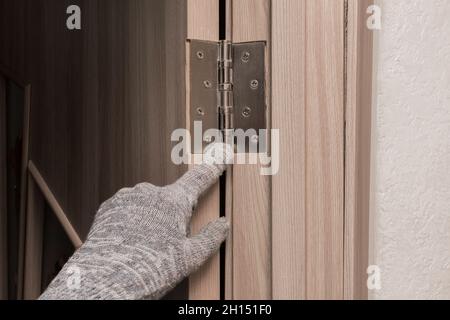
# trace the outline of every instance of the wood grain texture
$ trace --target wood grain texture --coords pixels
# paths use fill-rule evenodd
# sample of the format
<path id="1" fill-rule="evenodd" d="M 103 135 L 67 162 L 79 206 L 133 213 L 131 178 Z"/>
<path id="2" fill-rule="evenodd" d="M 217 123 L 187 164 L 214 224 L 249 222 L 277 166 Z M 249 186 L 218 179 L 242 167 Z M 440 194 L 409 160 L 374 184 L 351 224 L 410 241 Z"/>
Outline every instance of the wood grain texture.
<path id="1" fill-rule="evenodd" d="M 187 0 L 187 38 L 191 39 L 219 41 L 219 2 L 215 0 Z M 220 299 L 220 258 L 218 254 L 204 266 L 195 274 L 190 277 L 189 282 L 189 299 L 194 300 L 209 299 L 215 300 Z M 220 194 L 219 185 L 217 184 L 204 196 L 194 214 L 191 228 L 192 234 L 196 234 L 201 228 L 209 222 L 216 220 L 220 215 Z M 190 108 L 189 100 L 189 88 L 187 85 L 186 106 L 186 113 L 188 116 Z M 186 127 L 190 130 L 190 124 L 189 117 L 186 117 Z M 186 77 L 188 73 L 186 70 Z"/>
<path id="2" fill-rule="evenodd" d="M 344 192 L 343 188 L 344 174 L 344 22 L 344 1 L 306 0 L 306 88 L 305 100 L 306 116 L 305 120 L 306 150 L 306 237 L 307 260 L 306 265 L 307 299 L 343 299 L 343 252 Z"/>
<path id="3" fill-rule="evenodd" d="M 6 142 L 6 85 L 5 78 L 0 75 L 0 300 L 6 300 L 8 297 L 8 272 L 7 263 L 8 259 L 7 246 L 7 194 L 6 179 L 7 175 Z"/>
<path id="4" fill-rule="evenodd" d="M 174 112 L 175 108 L 184 109 L 184 99 L 177 93 L 183 89 L 166 89 L 181 76 L 174 70 L 184 64 L 184 56 L 178 53 L 177 47 L 184 47 L 184 37 L 187 27 L 183 20 L 174 25 L 168 20 L 169 6 L 184 8 L 178 1 L 140 0 L 134 1 L 108 0 L 84 0 L 76 1 L 83 11 L 81 31 L 69 31 L 66 27 L 66 7 L 73 2 L 56 0 L 22 0 L 14 1 L 0 0 L 1 31 L 0 64 L 12 73 L 22 75 L 25 82 L 33 84 L 30 157 L 38 167 L 83 239 L 86 235 L 98 206 L 121 188 L 145 181 L 160 185 L 172 182 L 184 171 L 171 165 L 171 160 L 167 156 L 170 143 L 170 133 L 176 128 L 184 127 L 184 112 Z M 178 33 L 176 38 L 166 37 L 166 33 L 173 35 L 174 27 Z M 165 108 L 168 99 L 169 108 Z"/>
<path id="5" fill-rule="evenodd" d="M 270 177 L 260 175 L 260 165 L 235 165 L 233 169 L 232 208 L 232 248 L 233 252 L 232 261 L 232 295 L 231 299 L 272 299 L 271 227 L 271 216 L 270 203 L 271 199 L 270 186 Z M 232 16 L 231 40 L 235 42 L 266 41 L 267 45 L 267 52 L 270 52 L 271 45 L 270 40 L 270 18 L 271 0 L 233 0 L 231 4 Z M 266 79 L 270 79 L 270 59 L 267 59 L 267 70 Z M 267 81 L 266 88 L 267 97 L 270 97 L 270 81 Z M 270 128 L 270 111 L 267 111 L 267 128 Z M 267 99 L 268 110 L 270 109 L 270 100 Z"/>
<path id="6" fill-rule="evenodd" d="M 286 0 L 272 2 L 272 33 L 273 49 L 272 54 L 273 92 L 272 101 L 273 128 L 281 129 L 281 172 L 273 178 L 272 188 L 273 232 L 273 255 L 274 299 L 338 299 L 343 297 L 343 229 L 344 196 L 343 192 L 344 162 L 344 2 L 320 0 Z"/>
<path id="7" fill-rule="evenodd" d="M 346 74 L 346 151 L 345 198 L 344 269 L 344 299 L 368 299 L 368 291 L 366 283 L 367 277 L 366 271 L 369 263 L 369 222 L 370 200 L 370 177 L 372 90 L 373 32 L 366 27 L 367 9 L 373 2 L 368 0 L 347 0 Z"/>
<path id="8" fill-rule="evenodd" d="M 272 128 L 280 130 L 280 172 L 272 178 L 272 255 L 273 299 L 306 299 L 306 214 L 306 146 L 306 133 L 305 128 L 306 110 L 305 106 L 306 84 L 306 53 L 305 49 L 306 37 L 306 2 L 295 0 L 272 1 Z"/>
<path id="9" fill-rule="evenodd" d="M 170 135 L 173 129 L 185 127 L 184 79 L 181 75 L 184 69 L 184 48 L 187 29 L 185 1 L 137 0 L 132 1 L 114 0 L 13 0 L 0 0 L 0 66 L 11 74 L 15 74 L 33 86 L 31 123 L 30 158 L 36 165 L 82 240 L 86 237 L 99 205 L 123 187 L 129 187 L 144 181 L 159 185 L 172 184 L 187 168 L 173 166 L 170 158 Z M 69 31 L 66 27 L 66 8 L 73 3 L 82 8 L 82 31 Z M 208 32 L 209 25 L 204 25 L 204 32 Z"/>
<path id="10" fill-rule="evenodd" d="M 219 41 L 219 1 L 215 0 L 187 0 L 187 32 L 188 38 L 210 41 Z"/>
<path id="11" fill-rule="evenodd" d="M 27 219 L 26 223 L 27 233 L 25 249 L 24 289 L 23 296 L 24 300 L 35 300 L 41 295 L 41 281 L 42 259 L 43 231 L 43 227 L 45 204 L 44 199 L 38 187 L 31 176 L 28 176 L 27 191 Z"/>
<path id="12" fill-rule="evenodd" d="M 270 210 L 270 180 L 260 175 L 260 165 L 235 165 L 233 171 L 233 245 L 233 299 L 238 300 L 268 300 L 272 298 L 271 253 Z"/>

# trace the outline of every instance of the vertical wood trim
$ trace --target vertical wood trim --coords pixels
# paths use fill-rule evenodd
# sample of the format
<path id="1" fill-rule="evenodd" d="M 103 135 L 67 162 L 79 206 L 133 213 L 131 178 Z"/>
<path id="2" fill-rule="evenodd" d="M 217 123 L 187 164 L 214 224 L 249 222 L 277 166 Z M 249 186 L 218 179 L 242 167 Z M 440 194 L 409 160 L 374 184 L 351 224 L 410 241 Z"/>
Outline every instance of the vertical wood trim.
<path id="1" fill-rule="evenodd" d="M 305 45 L 306 12 L 304 0 L 277 0 L 272 2 L 272 128 L 280 130 L 280 170 L 278 174 L 272 177 L 272 257 L 273 299 L 306 299 L 306 238 L 305 177 L 306 173 L 305 146 Z"/>
<path id="2" fill-rule="evenodd" d="M 31 101 L 31 86 L 27 85 L 24 89 L 24 104 L 23 137 L 22 148 L 21 173 L 20 208 L 19 226 L 18 267 L 18 280 L 17 289 L 18 299 L 22 298 L 23 288 L 23 278 L 25 246 L 26 216 L 27 190 L 27 178 L 29 154 L 29 142 Z"/>
<path id="3" fill-rule="evenodd" d="M 232 298 L 237 300 L 246 299 L 272 299 L 271 251 L 270 177 L 260 175 L 260 165 L 235 165 L 233 171 L 233 214 L 233 224 Z M 268 54 L 270 51 L 270 20 L 271 0 L 232 0 L 232 42 L 266 41 Z M 270 97 L 270 81 L 268 81 L 266 87 L 267 96 Z M 267 68 L 270 69 L 270 59 L 267 59 Z M 270 117 L 268 117 L 268 129 L 270 126 Z M 268 71 L 266 79 L 271 79 Z M 270 111 L 269 98 L 267 103 Z"/>
<path id="4" fill-rule="evenodd" d="M 306 89 L 305 100 L 306 115 L 305 119 L 306 149 L 306 249 L 307 253 L 306 264 L 307 299 L 343 299 L 343 260 L 344 182 L 344 0 L 306 0 Z"/>
<path id="5" fill-rule="evenodd" d="M 37 299 L 41 293 L 41 282 L 42 260 L 43 230 L 43 223 L 45 206 L 43 197 L 32 177 L 28 174 L 27 203 L 26 239 L 25 254 L 24 285 L 24 299 L 29 300 Z"/>
<path id="6" fill-rule="evenodd" d="M 5 80 L 0 74 L 0 300 L 4 300 L 8 299 L 8 275 L 7 264 L 8 260 L 7 247 L 7 210 L 6 195 L 7 191 L 6 186 L 7 167 L 6 150 L 6 90 L 5 86 L 6 86 Z"/>
<path id="7" fill-rule="evenodd" d="M 373 32 L 366 27 L 367 9 L 374 1 L 366 0 L 347 0 L 346 86 L 346 148 L 345 205 L 344 262 L 344 299 L 368 299 L 368 291 L 366 283 L 367 276 L 366 272 L 369 260 L 369 222 L 370 200 L 371 119 L 372 91 Z"/>
<path id="8" fill-rule="evenodd" d="M 215 41 L 219 40 L 219 0 L 187 0 L 187 37 L 190 39 L 195 39 Z M 189 299 L 194 300 L 207 299 L 216 300 L 220 299 L 220 256 L 216 255 L 196 273 L 189 278 Z M 192 234 L 196 234 L 199 230 L 209 222 L 217 219 L 220 215 L 220 193 L 219 186 L 217 183 L 202 199 L 193 217 L 191 228 Z M 186 102 L 186 114 L 189 115 L 189 88 L 187 87 Z M 188 115 L 187 118 L 187 128 L 190 129 L 190 123 Z M 190 83 L 187 80 L 186 85 Z M 188 76 L 188 71 L 185 75 Z"/>
<path id="9" fill-rule="evenodd" d="M 233 237 L 233 300 L 272 300 L 271 252 L 270 203 L 270 180 L 260 175 L 260 165 L 235 165 L 233 172 Z"/>
<path id="10" fill-rule="evenodd" d="M 285 0 L 273 2 L 272 15 L 272 25 L 273 127 L 279 129 L 281 138 L 280 148 L 281 166 L 279 174 L 273 177 L 272 186 L 273 236 L 273 282 L 275 299 L 339 299 L 343 297 L 344 169 L 344 0 L 329 1 L 323 0 Z"/>
<path id="11" fill-rule="evenodd" d="M 186 1 L 172 0 L 165 0 L 165 57 L 166 61 L 165 66 L 165 88 L 166 92 L 165 101 L 165 113 L 164 117 L 166 121 L 165 133 L 165 140 L 161 142 L 165 150 L 165 155 L 166 159 L 171 159 L 172 145 L 170 139 L 173 130 L 184 127 L 186 120 L 186 114 L 180 111 L 185 109 L 186 94 L 185 90 L 186 84 L 184 74 L 186 68 L 185 63 L 185 45 L 187 30 Z M 174 181 L 182 175 L 187 167 L 177 166 L 171 163 L 163 166 L 166 171 L 164 180 L 166 184 Z"/>

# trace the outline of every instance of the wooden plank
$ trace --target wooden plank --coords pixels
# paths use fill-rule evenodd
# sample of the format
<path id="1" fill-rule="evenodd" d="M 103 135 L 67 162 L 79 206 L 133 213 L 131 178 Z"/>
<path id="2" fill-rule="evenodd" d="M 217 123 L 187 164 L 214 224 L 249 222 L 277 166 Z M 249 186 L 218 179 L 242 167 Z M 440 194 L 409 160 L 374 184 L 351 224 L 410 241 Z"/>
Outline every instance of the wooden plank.
<path id="1" fill-rule="evenodd" d="M 215 0 L 187 0 L 187 38 L 204 40 L 219 41 L 219 1 Z M 215 300 L 220 299 L 220 258 L 218 254 L 204 266 L 195 274 L 190 277 L 189 282 L 189 296 L 190 300 L 209 299 Z M 216 220 L 220 215 L 220 194 L 219 185 L 217 184 L 204 196 L 194 214 L 191 230 L 194 235 L 208 222 Z M 189 94 L 188 81 L 186 81 L 187 86 L 186 103 L 186 127 L 190 130 L 189 111 Z M 188 71 L 185 76 L 188 76 Z"/>
<path id="2" fill-rule="evenodd" d="M 32 161 L 30 161 L 28 167 L 29 171 L 41 193 L 56 216 L 64 229 L 67 235 L 72 242 L 75 248 L 77 249 L 82 246 L 82 241 L 69 220 L 66 214 L 52 192 L 44 179 Z"/>
<path id="3" fill-rule="evenodd" d="M 274 299 L 338 299 L 343 297 L 343 218 L 344 138 L 344 84 L 343 80 L 344 42 L 344 0 L 331 1 L 321 0 L 285 0 L 272 2 L 272 36 L 273 48 L 272 55 L 273 89 L 272 102 L 273 128 L 279 128 L 281 139 L 280 146 L 281 166 L 279 174 L 273 177 L 272 186 L 272 219 Z"/>
<path id="4" fill-rule="evenodd" d="M 41 281 L 42 259 L 43 231 L 43 224 L 45 205 L 44 199 L 38 187 L 29 174 L 28 178 L 27 197 L 27 219 L 26 223 L 27 233 L 25 251 L 24 287 L 23 298 L 27 300 L 35 300 L 41 295 Z"/>
<path id="5" fill-rule="evenodd" d="M 280 172 L 272 178 L 272 255 L 273 299 L 306 299 L 306 200 L 305 195 L 306 169 L 305 144 L 306 140 L 305 123 L 305 87 L 306 83 L 305 72 L 306 14 L 305 1 L 292 0 L 272 1 L 272 128 L 280 130 Z"/>
<path id="6" fill-rule="evenodd" d="M 187 34 L 189 39 L 195 39 L 213 41 L 219 41 L 219 1 L 215 0 L 187 0 Z"/>
<path id="7" fill-rule="evenodd" d="M 165 51 L 166 55 L 165 80 L 166 95 L 165 98 L 165 133 L 166 131 L 165 139 L 162 143 L 166 159 L 171 159 L 171 155 L 173 143 L 170 141 L 172 132 L 176 129 L 184 127 L 186 120 L 186 114 L 184 113 L 186 97 L 186 78 L 183 76 L 186 69 L 185 58 L 186 57 L 185 50 L 187 34 L 187 1 L 167 0 L 165 2 Z M 170 161 L 166 161 L 168 165 L 164 166 L 166 183 L 171 183 L 180 177 L 186 170 L 186 166 L 177 166 Z"/>
<path id="8" fill-rule="evenodd" d="M 270 180 L 266 177 L 260 175 L 260 165 L 235 165 L 233 172 L 233 266 L 233 299 L 240 300 L 259 300 L 263 299 L 268 300 L 272 298 L 271 255 L 270 212 Z"/>
<path id="9" fill-rule="evenodd" d="M 366 272 L 369 260 L 369 224 L 371 137 L 372 78 L 373 44 L 373 32 L 366 27 L 367 9 L 373 2 L 369 0 L 347 0 L 347 29 L 346 52 L 346 148 L 345 200 L 344 267 L 344 299 L 368 299 L 368 291 L 366 283 L 367 277 Z"/>
<path id="10" fill-rule="evenodd" d="M 237 300 L 246 299 L 272 299 L 271 255 L 271 223 L 270 200 L 270 177 L 262 176 L 260 172 L 261 165 L 235 165 L 233 171 L 233 214 L 233 239 L 232 298 Z M 233 0 L 231 5 L 232 9 L 232 20 L 231 40 L 235 42 L 266 41 L 268 54 L 271 48 L 270 37 L 270 0 Z M 270 79 L 270 59 L 267 59 L 267 73 L 266 78 Z M 266 95 L 270 97 L 270 81 L 266 85 Z M 267 123 L 267 128 L 270 128 L 270 115 L 268 112 Z"/>
<path id="11" fill-rule="evenodd" d="M 6 147 L 6 85 L 4 77 L 0 75 L 0 300 L 4 300 L 8 298 L 8 271 L 7 264 L 8 260 L 7 247 L 7 194 L 6 184 L 7 170 Z"/>
<path id="12" fill-rule="evenodd" d="M 343 248 L 344 194 L 343 190 L 344 172 L 344 67 L 344 1 L 306 0 L 306 63 L 305 67 L 306 77 L 305 105 L 306 111 L 305 125 L 306 143 L 305 149 L 306 159 L 306 246 L 307 256 L 306 263 L 307 299 L 341 299 L 343 295 Z"/>

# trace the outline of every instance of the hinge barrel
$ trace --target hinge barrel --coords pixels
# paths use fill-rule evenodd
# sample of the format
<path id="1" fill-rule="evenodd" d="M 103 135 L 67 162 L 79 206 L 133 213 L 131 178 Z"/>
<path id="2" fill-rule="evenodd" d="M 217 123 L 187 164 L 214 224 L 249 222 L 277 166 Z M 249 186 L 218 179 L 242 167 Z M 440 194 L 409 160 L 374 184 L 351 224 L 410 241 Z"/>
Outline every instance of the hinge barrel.
<path id="1" fill-rule="evenodd" d="M 229 41 L 219 41 L 219 48 L 218 71 L 219 78 L 218 81 L 219 86 L 218 91 L 219 129 L 223 130 L 233 129 L 233 73 L 232 50 L 232 43 Z"/>

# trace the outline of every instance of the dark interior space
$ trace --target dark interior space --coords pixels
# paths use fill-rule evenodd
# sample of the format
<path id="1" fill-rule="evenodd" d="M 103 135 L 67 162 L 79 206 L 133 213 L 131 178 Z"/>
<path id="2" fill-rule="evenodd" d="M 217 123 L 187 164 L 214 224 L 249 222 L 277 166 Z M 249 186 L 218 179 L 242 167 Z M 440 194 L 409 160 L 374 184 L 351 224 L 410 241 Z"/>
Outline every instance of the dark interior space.
<path id="1" fill-rule="evenodd" d="M 6 199 L 6 213 L 5 213 L 7 229 L 6 241 L 7 245 L 7 262 L 6 262 L 8 273 L 7 279 L 8 295 L 9 299 L 17 297 L 18 261 L 20 209 L 21 172 L 24 108 L 24 89 L 12 81 L 8 80 L 5 83 L 5 89 L 6 149 L 6 153 L 1 155 L 6 158 L 6 196 L 3 197 Z"/>
<path id="2" fill-rule="evenodd" d="M 173 165 L 170 160 L 172 145 L 169 135 L 172 131 L 185 125 L 184 102 L 184 77 L 178 76 L 184 71 L 186 36 L 186 5 L 184 1 L 137 0 L 132 2 L 120 0 L 80 0 L 76 1 L 56 0 L 0 0 L 0 70 L 32 88 L 30 126 L 29 160 L 35 165 L 57 200 L 80 239 L 85 240 L 97 210 L 102 203 L 124 187 L 130 187 L 142 182 L 163 185 L 173 183 L 187 168 Z M 0 245 L 8 244 L 8 254 L 2 249 L 1 258 L 9 266 L 0 268 L 0 280 L 8 282 L 8 298 L 16 297 L 16 276 L 10 277 L 11 271 L 17 269 L 18 227 L 17 202 L 8 202 L 8 219 L 2 217 L 8 224 L 8 240 L 0 240 Z M 10 149 L 10 145 L 22 143 L 16 140 L 8 143 L 8 169 L 1 170 L 14 176 L 8 178 L 8 199 L 18 199 L 19 175 L 10 169 L 12 158 L 20 159 L 19 149 Z M 68 5 L 78 5 L 83 8 L 82 29 L 77 31 L 68 30 L 66 26 Z M 185 281 L 168 299 L 187 297 L 189 284 Z M 54 262 L 50 262 L 48 271 L 43 270 L 42 287 L 48 282 L 54 270 Z M 59 259 L 56 253 L 49 261 Z M 37 267 L 25 265 L 25 269 Z"/>
<path id="3" fill-rule="evenodd" d="M 66 234 L 64 230 L 49 206 L 45 205 L 43 226 L 44 224 L 42 251 L 42 293 L 46 289 L 51 282 L 56 276 L 74 252 L 75 248 Z"/>

